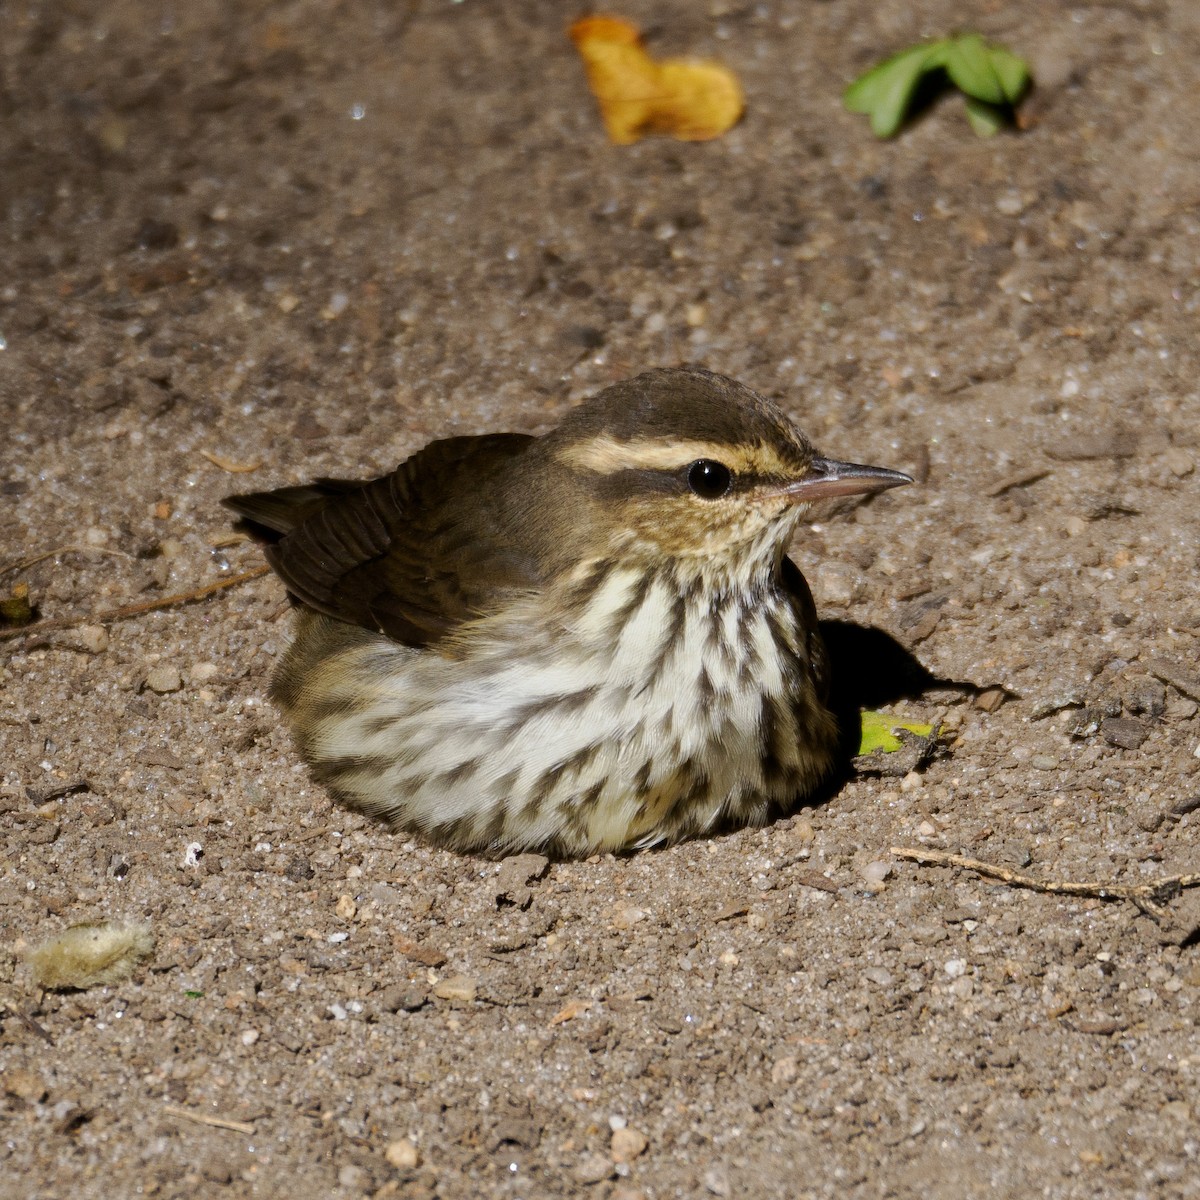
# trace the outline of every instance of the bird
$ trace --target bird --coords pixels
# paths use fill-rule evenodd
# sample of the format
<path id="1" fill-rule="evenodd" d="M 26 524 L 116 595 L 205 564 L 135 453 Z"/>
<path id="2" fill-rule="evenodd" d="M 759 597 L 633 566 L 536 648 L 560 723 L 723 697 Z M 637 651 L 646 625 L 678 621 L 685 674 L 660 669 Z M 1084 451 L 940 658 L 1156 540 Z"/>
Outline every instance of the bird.
<path id="1" fill-rule="evenodd" d="M 824 458 L 779 406 L 741 383 L 697 366 L 652 369 L 599 391 L 543 435 L 499 433 L 434 440 L 384 476 L 368 481 L 335 479 L 228 497 L 222 502 L 265 542 L 264 555 L 297 606 L 294 634 L 269 689 L 312 775 L 336 800 L 436 846 L 495 858 L 526 851 L 564 859 L 640 850 L 735 827 L 762 825 L 812 794 L 832 768 L 839 734 L 828 704 L 829 668 L 810 588 L 785 550 L 814 501 L 873 493 L 913 482 L 904 472 Z"/>

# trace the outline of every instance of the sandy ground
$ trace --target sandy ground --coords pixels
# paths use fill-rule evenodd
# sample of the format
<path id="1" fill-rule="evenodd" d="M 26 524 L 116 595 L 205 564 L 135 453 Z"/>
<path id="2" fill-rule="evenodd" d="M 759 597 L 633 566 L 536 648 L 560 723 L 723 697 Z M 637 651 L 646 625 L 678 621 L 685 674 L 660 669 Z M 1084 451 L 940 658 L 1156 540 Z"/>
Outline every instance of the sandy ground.
<path id="1" fill-rule="evenodd" d="M 607 145 L 564 28 L 577 9 L 549 3 L 44 4 L 13 0 L 0 36 L 0 407 L 0 565 L 47 554 L 0 584 L 28 583 L 44 617 L 84 618 L 83 627 L 3 642 L 0 720 L 0 1194 L 6 1197 L 860 1197 L 1200 1196 L 1200 892 L 1186 892 L 1157 923 L 1130 903 L 1042 894 L 892 857 L 896 845 L 962 852 L 1050 879 L 1136 883 L 1200 867 L 1200 685 L 1198 304 L 1200 7 L 1185 0 L 1036 3 L 628 3 L 658 52 L 716 53 L 742 75 L 746 120 L 718 143 Z M 253 544 L 229 544 L 222 494 L 331 474 L 377 474 L 438 434 L 548 427 L 570 403 L 642 368 L 696 360 L 780 398 L 827 453 L 916 470 L 923 482 L 804 527 L 793 550 L 828 619 L 885 632 L 940 678 L 1005 689 L 980 696 L 940 688 L 910 699 L 882 656 L 842 662 L 843 683 L 861 697 L 948 723 L 948 754 L 902 779 L 860 774 L 779 824 L 627 858 L 500 864 L 429 850 L 339 810 L 307 778 L 264 694 L 289 626 L 282 587 L 263 577 L 191 605 L 105 623 L 94 614 L 220 581 L 261 561 Z M 976 141 L 953 98 L 888 145 L 839 108 L 840 87 L 882 52 L 968 24 L 1028 55 L 1040 82 L 1025 134 Z M 158 948 L 128 983 L 39 998 L 21 948 L 95 916 L 148 921 Z"/>

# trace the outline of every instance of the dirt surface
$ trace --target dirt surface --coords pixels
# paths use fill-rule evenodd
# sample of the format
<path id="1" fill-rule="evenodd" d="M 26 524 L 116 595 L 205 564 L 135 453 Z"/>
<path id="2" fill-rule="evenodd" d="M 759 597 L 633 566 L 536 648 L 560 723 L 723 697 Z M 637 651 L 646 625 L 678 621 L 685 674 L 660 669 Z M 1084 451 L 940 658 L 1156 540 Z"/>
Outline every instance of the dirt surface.
<path id="1" fill-rule="evenodd" d="M 84 617 L 82 627 L 3 642 L 0 786 L 0 1195 L 6 1197 L 880 1197 L 1200 1195 L 1200 891 L 1185 892 L 1158 923 L 1128 903 L 1041 894 L 892 857 L 893 845 L 958 851 L 1051 879 L 1138 883 L 1200 864 L 1200 683 L 1198 306 L 1200 7 L 1183 0 L 1080 3 L 628 3 L 658 53 L 714 53 L 741 74 L 747 119 L 718 143 L 607 145 L 564 26 L 577 10 L 549 3 L 42 4 L 13 0 L 1 36 L 0 565 L 47 555 L 0 578 L 0 591 L 26 581 L 44 617 Z M 906 700 L 882 656 L 844 669 L 864 696 L 950 727 L 948 754 L 901 778 L 859 775 L 779 824 L 629 858 L 500 864 L 429 850 L 337 809 L 308 779 L 264 693 L 289 627 L 282 587 L 263 577 L 189 605 L 106 623 L 96 613 L 204 586 L 259 564 L 256 546 L 230 542 L 221 495 L 328 474 L 379 474 L 434 435 L 548 427 L 567 406 L 616 378 L 695 360 L 780 398 L 827 453 L 915 470 L 922 482 L 806 526 L 793 549 L 827 618 L 887 633 L 938 677 L 998 688 L 982 696 L 940 688 Z M 972 25 L 1030 57 L 1039 83 L 1026 133 L 976 141 L 953 97 L 891 144 L 839 108 L 841 86 L 885 51 Z M 98 917 L 145 920 L 158 940 L 153 957 L 128 983 L 39 998 L 21 951 L 70 923 Z"/>

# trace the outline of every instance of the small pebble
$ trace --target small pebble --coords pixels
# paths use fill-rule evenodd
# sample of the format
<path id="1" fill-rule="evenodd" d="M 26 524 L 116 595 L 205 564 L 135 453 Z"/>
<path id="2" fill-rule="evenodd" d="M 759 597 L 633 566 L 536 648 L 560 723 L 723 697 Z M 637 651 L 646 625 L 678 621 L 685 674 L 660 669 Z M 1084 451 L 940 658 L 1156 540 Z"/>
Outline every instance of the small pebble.
<path id="1" fill-rule="evenodd" d="M 476 979 L 463 975 L 457 975 L 439 981 L 433 988 L 434 995 L 441 999 L 466 1003 L 473 1002 L 476 998 L 478 986 Z"/>
<path id="2" fill-rule="evenodd" d="M 1137 750 L 1149 735 L 1148 727 L 1136 719 L 1120 717 L 1109 717 L 1100 722 L 1099 731 L 1104 740 L 1111 745 L 1128 750 Z"/>
<path id="3" fill-rule="evenodd" d="M 704 1185 L 708 1192 L 719 1197 L 731 1196 L 732 1192 L 730 1183 L 726 1174 L 721 1168 L 713 1167 L 706 1171 L 703 1178 Z"/>
<path id="4" fill-rule="evenodd" d="M 1059 765 L 1059 760 L 1052 755 L 1042 754 L 1035 754 L 1030 760 L 1030 766 L 1037 770 L 1046 771 L 1052 771 L 1057 769 Z"/>
<path id="5" fill-rule="evenodd" d="M 233 1176 L 233 1170 L 230 1163 L 222 1157 L 216 1155 L 209 1157 L 205 1157 L 201 1165 L 201 1173 L 207 1180 L 219 1184 L 228 1184 L 232 1182 Z"/>
<path id="6" fill-rule="evenodd" d="M 338 1180 L 339 1186 L 356 1195 L 361 1195 L 366 1193 L 369 1187 L 369 1176 L 363 1168 L 351 1163 L 343 1165 L 338 1172 Z"/>
<path id="7" fill-rule="evenodd" d="M 350 895 L 344 894 L 339 897 L 335 907 L 335 913 L 339 918 L 347 920 L 353 919 L 357 912 L 357 905 Z"/>
<path id="8" fill-rule="evenodd" d="M 785 1085 L 790 1083 L 796 1078 L 798 1071 L 797 1059 L 792 1056 L 785 1056 L 776 1061 L 772 1066 L 771 1075 L 772 1082 L 778 1085 Z"/>
<path id="9" fill-rule="evenodd" d="M 974 991 L 974 983 L 970 978 L 964 977 L 955 980 L 951 986 L 950 991 L 957 999 L 962 1000 L 970 999 Z"/>
<path id="10" fill-rule="evenodd" d="M 892 872 L 892 865 L 887 861 L 877 860 L 866 864 L 861 871 L 862 878 L 869 883 L 882 884 Z"/>
<path id="11" fill-rule="evenodd" d="M 624 906 L 616 911 L 613 918 L 613 926 L 619 930 L 626 930 L 644 919 L 647 914 L 644 910 L 634 906 Z"/>
<path id="12" fill-rule="evenodd" d="M 1008 191 L 995 200 L 995 208 L 1002 215 L 1011 217 L 1019 215 L 1024 211 L 1026 204 L 1020 193 L 1015 191 Z"/>
<path id="13" fill-rule="evenodd" d="M 416 1168 L 420 1163 L 420 1156 L 418 1148 L 412 1141 L 406 1138 L 402 1138 L 389 1143 L 384 1152 L 384 1156 L 389 1165 L 399 1170 L 410 1170 Z"/>
<path id="14" fill-rule="evenodd" d="M 74 636 L 75 643 L 88 653 L 98 654 L 108 649 L 110 642 L 109 632 L 103 626 L 85 625 L 76 630 Z"/>
<path id="15" fill-rule="evenodd" d="M 1195 465 L 1191 456 L 1187 451 L 1180 447 L 1173 447 L 1164 454 L 1164 463 L 1172 474 L 1178 478 L 1183 478 L 1192 474 L 1195 469 Z"/>
<path id="16" fill-rule="evenodd" d="M 950 959 L 944 965 L 945 973 L 952 978 L 956 979 L 964 976 L 967 969 L 967 963 L 961 959 Z"/>
<path id="17" fill-rule="evenodd" d="M 202 683 L 212 680 L 218 673 L 218 667 L 212 662 L 204 661 L 192 664 L 189 670 L 189 677 L 193 682 Z"/>
<path id="18" fill-rule="evenodd" d="M 42 1101 L 48 1093 L 48 1089 L 39 1074 L 31 1070 L 20 1067 L 5 1069 L 2 1082 L 3 1090 L 24 1100 L 34 1103 Z"/>
<path id="19" fill-rule="evenodd" d="M 182 687 L 182 680 L 179 670 L 173 666 L 163 664 L 155 667 L 146 675 L 145 686 L 157 694 L 166 694 L 179 691 Z"/>
<path id="20" fill-rule="evenodd" d="M 577 1163 L 574 1173 L 577 1180 L 584 1184 L 597 1184 L 610 1178 L 613 1172 L 613 1165 L 609 1159 L 599 1154 L 590 1154 L 585 1156 Z"/>
<path id="21" fill-rule="evenodd" d="M 253 1045 L 260 1039 L 260 1033 L 257 1029 L 249 1028 L 242 1032 L 241 1037 L 242 1044 L 248 1047 Z"/>
<path id="22" fill-rule="evenodd" d="M 614 1163 L 629 1163 L 646 1151 L 648 1144 L 648 1138 L 638 1130 L 628 1127 L 613 1130 L 611 1141 L 610 1153 Z"/>
<path id="23" fill-rule="evenodd" d="M 858 574 L 854 569 L 846 564 L 837 562 L 825 562 L 817 570 L 815 580 L 815 590 L 824 603 L 836 606 L 847 606 L 855 599 L 859 586 Z"/>

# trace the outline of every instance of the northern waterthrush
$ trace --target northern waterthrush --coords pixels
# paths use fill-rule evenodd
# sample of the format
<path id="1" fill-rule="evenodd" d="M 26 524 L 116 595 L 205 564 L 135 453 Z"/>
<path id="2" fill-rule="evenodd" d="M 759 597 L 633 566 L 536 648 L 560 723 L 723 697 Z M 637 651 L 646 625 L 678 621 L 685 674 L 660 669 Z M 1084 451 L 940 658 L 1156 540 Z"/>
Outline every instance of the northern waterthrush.
<path id="1" fill-rule="evenodd" d="M 838 731 L 825 703 L 827 665 L 810 590 L 784 549 L 812 500 L 878 491 L 912 481 L 900 472 L 824 459 L 776 405 L 730 379 L 696 368 L 655 370 L 603 390 L 542 438 L 510 433 L 436 440 L 384 477 L 366 483 L 333 480 L 228 498 L 224 503 L 268 535 L 267 559 L 299 604 L 296 632 L 270 688 L 314 774 L 338 799 L 448 848 L 496 854 L 531 848 L 566 857 L 664 843 L 724 825 L 759 824 L 812 791 L 831 766 Z"/>

